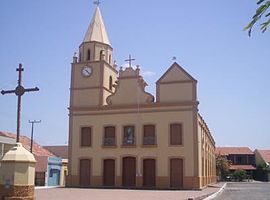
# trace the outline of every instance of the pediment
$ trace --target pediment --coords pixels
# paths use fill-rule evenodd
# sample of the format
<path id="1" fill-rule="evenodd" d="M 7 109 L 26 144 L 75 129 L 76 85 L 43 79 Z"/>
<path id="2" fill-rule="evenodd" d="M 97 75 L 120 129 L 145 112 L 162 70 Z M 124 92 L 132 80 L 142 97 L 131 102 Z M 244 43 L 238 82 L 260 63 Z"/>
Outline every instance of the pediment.
<path id="1" fill-rule="evenodd" d="M 161 78 L 156 82 L 162 84 L 160 83 L 177 82 L 186 82 L 184 81 L 196 82 L 196 80 L 187 72 L 177 63 L 175 61 L 171 66 L 161 77 Z"/>

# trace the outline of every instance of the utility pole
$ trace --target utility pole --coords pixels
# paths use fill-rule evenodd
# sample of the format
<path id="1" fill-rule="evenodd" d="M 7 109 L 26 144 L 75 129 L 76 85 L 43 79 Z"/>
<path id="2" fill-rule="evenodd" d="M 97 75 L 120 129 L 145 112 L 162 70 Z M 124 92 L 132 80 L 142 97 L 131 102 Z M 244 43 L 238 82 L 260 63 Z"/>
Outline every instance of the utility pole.
<path id="1" fill-rule="evenodd" d="M 29 88 L 27 89 L 22 86 L 22 73 L 24 70 L 21 63 L 20 65 L 19 63 L 19 68 L 16 69 L 17 72 L 18 70 L 18 84 L 15 90 L 2 90 L 1 93 L 3 95 L 13 93 L 18 97 L 17 104 L 17 135 L 16 142 L 19 142 L 20 130 L 20 125 L 21 107 L 21 98 L 25 92 L 28 92 L 39 91 L 39 88 L 37 87 L 33 88 Z"/>
<path id="2" fill-rule="evenodd" d="M 34 125 L 36 123 L 41 123 L 41 120 L 35 121 L 37 120 L 32 121 L 28 120 L 30 121 L 28 122 L 32 124 L 31 129 L 31 142 L 30 151 L 32 154 L 33 144 L 33 139 Z"/>

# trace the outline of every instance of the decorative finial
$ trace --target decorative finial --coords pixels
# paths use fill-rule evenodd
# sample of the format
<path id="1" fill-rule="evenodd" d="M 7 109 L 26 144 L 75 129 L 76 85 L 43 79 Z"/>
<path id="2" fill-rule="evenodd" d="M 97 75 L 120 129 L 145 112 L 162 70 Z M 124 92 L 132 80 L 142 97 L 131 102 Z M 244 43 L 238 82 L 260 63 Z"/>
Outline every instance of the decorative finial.
<path id="1" fill-rule="evenodd" d="M 136 60 L 132 58 L 130 54 L 129 57 L 129 59 L 124 60 L 129 62 L 129 67 L 132 67 L 132 61 Z"/>
<path id="2" fill-rule="evenodd" d="M 175 62 L 176 58 L 175 55 L 174 57 L 173 55 L 172 60 L 174 60 Z"/>
<path id="3" fill-rule="evenodd" d="M 100 2 L 101 4 L 100 0 L 97 0 L 93 2 L 95 5 L 99 6 Z"/>

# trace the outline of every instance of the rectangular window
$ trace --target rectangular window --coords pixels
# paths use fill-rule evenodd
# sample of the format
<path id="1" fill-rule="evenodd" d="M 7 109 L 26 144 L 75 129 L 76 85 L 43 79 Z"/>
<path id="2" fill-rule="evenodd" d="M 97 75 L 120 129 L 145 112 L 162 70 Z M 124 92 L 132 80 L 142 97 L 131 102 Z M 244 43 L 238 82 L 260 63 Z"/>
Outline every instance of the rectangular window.
<path id="1" fill-rule="evenodd" d="M 182 145 L 182 124 L 170 124 L 170 144 L 173 145 Z"/>
<path id="2" fill-rule="evenodd" d="M 135 127 L 133 126 L 124 126 L 124 134 L 123 141 L 123 145 L 135 145 Z"/>
<path id="3" fill-rule="evenodd" d="M 81 130 L 81 146 L 83 147 L 87 147 L 91 146 L 91 134 L 92 130 L 91 132 L 91 127 L 82 127 Z"/>
<path id="4" fill-rule="evenodd" d="M 115 136 L 115 127 L 113 126 L 107 126 L 109 127 L 105 127 L 104 130 L 104 146 L 114 146 L 116 145 Z"/>
<path id="5" fill-rule="evenodd" d="M 143 129 L 144 133 L 143 138 L 143 144 L 146 145 L 154 145 L 156 144 L 155 135 L 155 125 L 144 125 Z"/>

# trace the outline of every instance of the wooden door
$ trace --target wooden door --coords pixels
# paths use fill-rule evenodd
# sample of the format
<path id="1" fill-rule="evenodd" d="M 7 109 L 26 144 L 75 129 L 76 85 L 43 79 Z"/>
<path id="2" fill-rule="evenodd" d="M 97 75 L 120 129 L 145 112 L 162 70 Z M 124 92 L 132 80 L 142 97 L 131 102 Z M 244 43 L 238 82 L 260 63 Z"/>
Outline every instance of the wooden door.
<path id="1" fill-rule="evenodd" d="M 80 181 L 80 186 L 85 187 L 90 186 L 90 182 L 91 170 L 91 160 L 87 159 L 81 159 L 80 162 L 80 178 L 79 183 Z"/>
<path id="2" fill-rule="evenodd" d="M 155 160 L 153 159 L 146 159 L 144 160 L 143 161 L 143 186 L 146 187 L 155 187 L 156 181 L 156 177 Z"/>
<path id="3" fill-rule="evenodd" d="M 173 188 L 182 188 L 183 186 L 183 161 L 184 160 L 175 158 L 170 160 L 170 186 Z"/>
<path id="4" fill-rule="evenodd" d="M 122 182 L 123 186 L 129 187 L 132 186 L 136 186 L 136 158 L 132 157 L 127 157 L 123 158 L 122 175 Z"/>
<path id="5" fill-rule="evenodd" d="M 103 166 L 103 185 L 106 186 L 114 186 L 115 184 L 115 160 L 111 159 L 106 159 L 105 161 L 104 159 Z"/>

